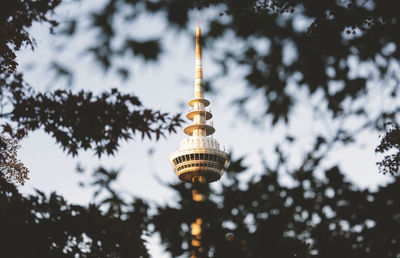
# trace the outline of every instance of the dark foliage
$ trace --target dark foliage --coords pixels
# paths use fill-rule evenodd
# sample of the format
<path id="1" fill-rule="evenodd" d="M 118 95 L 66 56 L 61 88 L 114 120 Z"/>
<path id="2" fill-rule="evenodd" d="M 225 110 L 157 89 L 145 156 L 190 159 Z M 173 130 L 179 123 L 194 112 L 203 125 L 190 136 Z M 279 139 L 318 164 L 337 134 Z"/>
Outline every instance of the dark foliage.
<path id="1" fill-rule="evenodd" d="M 266 113 L 274 124 L 281 120 L 288 121 L 290 112 L 295 105 L 297 96 L 290 89 L 290 85 L 296 85 L 298 90 L 307 89 L 310 94 L 321 93 L 329 111 L 334 118 L 344 113 L 346 101 L 353 101 L 366 94 L 368 80 L 398 80 L 393 65 L 399 57 L 400 50 L 396 47 L 400 40 L 397 33 L 400 23 L 398 13 L 392 11 L 400 6 L 396 0 L 384 1 L 373 0 L 367 1 L 296 1 L 255 0 L 239 1 L 182 1 L 178 0 L 164 1 L 137 1 L 109 0 L 100 10 L 92 12 L 92 29 L 99 32 L 100 41 L 87 48 L 105 69 L 112 68 L 118 57 L 124 55 L 128 51 L 143 57 L 147 60 L 155 60 L 161 52 L 161 37 L 149 39 L 141 44 L 126 35 L 121 35 L 113 30 L 118 19 L 123 17 L 128 24 L 133 22 L 144 14 L 152 13 L 164 16 L 172 28 L 182 31 L 190 27 L 187 31 L 193 35 L 192 29 L 189 25 L 189 15 L 194 9 L 206 10 L 220 10 L 220 16 L 207 16 L 209 28 L 205 36 L 210 52 L 220 65 L 222 74 L 229 74 L 232 68 L 247 68 L 248 73 L 244 78 L 252 91 L 239 102 L 244 104 L 251 100 L 254 92 L 265 95 Z M 233 48 L 217 49 L 220 41 L 233 40 L 226 37 L 231 31 L 234 36 Z M 76 20 L 72 20 L 64 31 L 69 36 L 79 33 Z M 359 72 L 360 67 L 366 63 L 374 66 L 367 76 Z M 114 47 L 110 43 L 117 38 L 125 42 Z M 397 96 L 398 88 L 396 85 L 392 90 L 393 97 Z M 364 106 L 354 111 L 360 114 L 366 111 Z M 377 119 L 389 114 L 382 110 Z M 352 57 L 357 66 L 351 64 Z"/>
<path id="2" fill-rule="evenodd" d="M 158 15 L 165 18 L 171 31 L 181 31 L 193 36 L 190 16 L 198 9 L 207 14 L 207 23 L 202 22 L 205 34 L 205 47 L 220 67 L 220 73 L 207 84 L 207 89 L 212 90 L 213 81 L 223 76 L 235 73 L 239 69 L 246 71 L 243 78 L 249 90 L 234 102 L 240 106 L 240 112 L 253 119 L 246 105 L 252 102 L 254 96 L 262 95 L 265 100 L 265 115 L 273 125 L 279 122 L 289 122 L 291 113 L 299 99 L 299 92 L 307 92 L 310 97 L 318 96 L 319 102 L 309 103 L 317 111 L 324 110 L 323 118 L 362 119 L 361 129 L 370 128 L 384 130 L 384 123 L 398 121 L 400 107 L 396 101 L 399 89 L 398 64 L 400 38 L 397 33 L 400 28 L 400 17 L 395 10 L 399 7 L 399 2 L 395 0 L 383 1 L 379 0 L 309 1 L 297 0 L 293 1 L 259 0 L 233 1 L 228 0 L 210 1 L 183 1 L 179 0 L 161 1 L 139 1 L 109 0 L 100 9 L 90 12 L 91 25 L 90 29 L 97 32 L 99 40 L 85 47 L 105 70 L 113 70 L 124 78 L 129 76 L 128 68 L 119 66 L 119 58 L 129 53 L 146 60 L 157 60 L 164 49 L 162 47 L 163 39 L 162 35 L 146 39 L 120 33 L 114 29 L 122 20 L 127 26 L 138 20 L 144 14 Z M 394 103 L 390 109 L 382 109 L 371 112 L 367 96 L 372 88 L 382 87 L 380 91 L 388 101 Z M 62 30 L 64 35 L 69 37 L 80 34 L 88 28 L 81 29 L 77 17 L 69 22 Z M 344 137 L 343 143 L 349 143 L 361 130 L 342 127 Z M 119 44 L 110 44 L 114 41 L 122 42 Z"/>
<path id="3" fill-rule="evenodd" d="M 117 89 L 112 89 L 110 93 L 103 93 L 96 97 L 90 92 L 81 91 L 75 94 L 70 91 L 58 90 L 52 93 L 40 94 L 22 98 L 16 102 L 10 119 L 27 130 L 34 130 L 40 128 L 54 137 L 68 153 L 77 154 L 78 149 L 94 149 L 98 156 L 104 153 L 113 154 L 119 145 L 120 139 L 128 140 L 135 134 L 140 133 L 142 138 L 146 137 L 151 138 L 153 134 L 157 140 L 166 133 L 175 132 L 181 121 L 179 115 L 172 117 L 165 113 L 143 108 L 138 98 L 132 95 L 121 94 Z"/>
<path id="4" fill-rule="evenodd" d="M 140 217 L 140 213 L 134 205 L 141 208 L 140 202 L 131 205 L 131 211 L 126 213 L 124 217 L 115 213 L 102 211 L 99 206 L 92 204 L 85 206 L 68 204 L 62 197 L 54 193 L 47 196 L 38 190 L 35 195 L 24 197 L 18 192 L 14 185 L 7 183 L 0 175 L 0 237 L 1 257 L 14 258 L 33 257 L 31 258 L 57 257 L 149 257 L 142 238 L 142 230 L 137 218 Z"/>
<path id="5" fill-rule="evenodd" d="M 400 222 L 400 183 L 398 179 L 393 183 L 381 188 L 376 192 L 358 189 L 346 180 L 338 166 L 325 170 L 323 180 L 315 175 L 316 166 L 303 165 L 299 169 L 291 171 L 287 174 L 290 178 L 289 186 L 281 183 L 280 169 L 266 167 L 264 173 L 246 183 L 245 189 L 238 186 L 238 174 L 246 170 L 240 162 L 234 162 L 227 173 L 231 179 L 223 186 L 221 191 L 211 192 L 209 201 L 198 204 L 192 202 L 189 188 L 182 183 L 171 185 L 179 197 L 178 207 L 160 206 L 157 214 L 154 218 L 155 232 L 159 232 L 167 250 L 175 257 L 180 255 L 188 256 L 188 248 L 190 241 L 190 223 L 197 217 L 202 217 L 205 222 L 203 237 L 204 257 L 310 257 L 333 258 L 342 257 L 361 258 L 398 257 L 400 253 L 400 238 L 398 233 Z M 307 159 L 303 164 L 315 164 L 315 158 Z"/>
<path id="6" fill-rule="evenodd" d="M 129 69 L 117 64 L 118 58 L 130 53 L 147 61 L 156 60 L 163 51 L 161 37 L 146 39 L 125 35 L 120 44 L 110 44 L 122 35 L 114 28 L 122 16 L 125 23 L 132 23 L 144 13 L 162 14 L 175 29 L 182 31 L 189 26 L 189 13 L 195 9 L 207 10 L 207 8 L 220 10 L 221 17 L 209 16 L 206 46 L 210 48 L 221 68 L 222 74 L 229 74 L 231 67 L 248 67 L 248 74 L 244 77 L 251 91 L 236 101 L 245 111 L 245 106 L 257 92 L 264 94 L 266 102 L 266 113 L 274 124 L 281 120 L 287 122 L 297 101 L 294 91 L 305 89 L 312 95 L 317 93 L 324 95 L 323 102 L 316 104 L 327 108 L 333 117 L 344 116 L 365 117 L 363 127 L 375 127 L 381 130 L 385 122 L 397 120 L 399 105 L 387 110 L 382 109 L 375 117 L 367 113 L 368 102 L 358 103 L 368 91 L 367 83 L 372 80 L 383 80 L 391 93 L 387 98 L 396 98 L 398 91 L 398 81 L 396 65 L 399 54 L 397 32 L 400 18 L 393 10 L 399 4 L 395 1 L 327 1 L 323 3 L 316 1 L 175 1 L 126 1 L 119 0 L 106 2 L 103 7 L 90 13 L 91 29 L 98 31 L 97 41 L 85 48 L 105 69 L 116 68 L 116 72 L 124 78 L 129 77 Z M 44 109 L 44 103 L 36 100 L 45 94 L 25 94 L 31 90 L 28 85 L 22 86 L 23 80 L 21 75 L 13 73 L 16 67 L 15 53 L 22 45 L 35 46 L 27 31 L 33 21 L 49 22 L 53 27 L 58 24 L 45 16 L 59 5 L 59 1 L 44 0 L 32 2 L 14 1 L 10 4 L 5 2 L 1 17 L 4 25 L 2 46 L 1 88 L 2 106 L 12 105 L 6 95 L 17 98 L 23 94 L 31 97 L 31 108 Z M 98 133 L 107 131 L 107 125 L 115 124 L 122 128 L 128 123 L 122 119 L 100 125 L 97 135 L 97 144 L 91 144 L 97 154 L 113 153 L 118 145 L 117 139 L 131 138 L 133 134 L 141 125 L 142 121 L 147 120 L 149 130 L 140 132 L 148 136 L 153 135 L 157 138 L 164 133 L 161 128 L 173 129 L 180 121 L 178 117 L 169 117 L 165 123 L 158 117 L 161 113 L 157 111 L 149 111 L 153 117 L 141 117 L 118 135 L 111 136 L 105 133 L 103 137 Z M 90 148 L 85 135 L 76 141 L 65 138 L 66 131 L 49 131 L 69 153 L 76 154 L 78 148 Z M 78 21 L 73 18 L 60 31 L 69 38 L 81 32 Z M 218 49 L 218 43 L 226 40 L 230 31 L 235 34 L 235 43 L 241 47 Z M 71 69 L 55 61 L 54 69 L 71 78 Z M 18 132 L 11 132 L 21 137 L 31 129 L 18 123 L 13 126 Z M 57 127 L 57 123 L 45 125 L 35 117 L 29 118 L 37 123 L 30 128 Z M 357 108 L 351 110 L 346 103 L 358 101 Z M 14 116 L 17 121 L 27 119 L 17 112 Z M 85 120 L 85 114 L 79 111 L 76 115 L 81 121 Z M 131 110 L 129 116 L 134 116 L 142 110 Z M 79 95 L 70 94 L 70 100 L 79 99 Z M 48 94 L 47 98 L 55 100 L 54 94 Z M 357 72 L 362 69 L 369 69 L 369 73 Z M 349 140 L 355 133 L 346 132 Z M 290 85 L 296 85 L 296 90 L 290 89 Z M 15 111 L 0 115 L 6 117 Z M 366 63 L 374 68 L 365 68 Z M 113 105 L 105 100 L 104 105 Z M 42 115 L 48 111 L 41 110 Z"/>
<path id="7" fill-rule="evenodd" d="M 16 151 L 17 145 L 16 140 L 22 138 L 32 131 L 40 128 L 54 137 L 63 148 L 73 155 L 77 154 L 79 149 L 93 149 L 97 155 L 114 153 L 122 140 L 126 140 L 138 136 L 158 139 L 167 132 L 174 132 L 181 121 L 179 115 L 171 116 L 166 113 L 144 108 L 138 98 L 131 94 L 123 94 L 115 89 L 97 96 L 90 92 L 75 92 L 63 90 L 43 93 L 36 92 L 25 82 L 21 73 L 17 73 L 16 51 L 25 46 L 36 46 L 28 31 L 34 21 L 50 23 L 52 30 L 58 23 L 47 17 L 61 1 L 54 0 L 19 1 L 3 1 L 0 5 L 1 34 L 0 45 L 0 114 L 2 131 L 10 136 L 13 140 L 0 136 L 0 227 L 1 257 L 101 257 L 149 257 L 142 238 L 146 220 L 148 207 L 142 200 L 136 200 L 129 204 L 122 201 L 115 192 L 109 191 L 112 195 L 97 205 L 93 204 L 86 206 L 70 205 L 60 196 L 54 193 L 48 196 L 39 191 L 34 195 L 23 197 L 11 182 L 22 183 L 27 179 L 27 169 L 18 161 Z M 144 43 L 131 41 L 134 46 L 145 48 L 150 46 Z M 154 59 L 153 55 L 145 55 L 144 58 Z"/>
<path id="8" fill-rule="evenodd" d="M 375 151 L 378 153 L 383 153 L 394 152 L 391 154 L 385 155 L 382 161 L 376 163 L 379 167 L 380 172 L 384 174 L 389 173 L 393 175 L 399 172 L 400 166 L 400 129 L 398 125 L 388 124 L 388 131 L 383 137 L 380 144 L 377 147 Z"/>
<path id="9" fill-rule="evenodd" d="M 148 212 L 149 205 L 138 199 L 129 204 L 113 186 L 119 175 L 119 171 L 99 168 L 93 172 L 93 179 L 84 186 L 95 187 L 94 203 L 87 207 L 67 204 L 62 197 L 53 193 L 48 197 L 39 191 L 34 196 L 22 197 L 12 185 L 1 179 L 0 183 L 0 204 L 2 252 L 7 257 L 74 257 L 78 254 L 82 257 L 147 257 L 147 252 L 143 245 L 142 232 L 152 225 L 153 233 L 158 232 L 168 252 L 174 257 L 188 255 L 190 237 L 190 224 L 196 217 L 202 217 L 204 222 L 202 244 L 205 251 L 204 257 L 305 257 L 335 258 L 339 257 L 364 258 L 397 257 L 400 253 L 399 243 L 400 207 L 399 179 L 375 192 L 359 189 L 345 179 L 339 168 L 335 166 L 325 170 L 323 178 L 316 176 L 314 171 L 318 170 L 319 158 L 307 154 L 303 164 L 287 173 L 291 181 L 282 185 L 282 164 L 271 167 L 265 164 L 265 170 L 261 175 L 246 182 L 245 187 L 239 187 L 239 176 L 249 169 L 242 164 L 243 159 L 235 160 L 227 171 L 228 179 L 217 192 L 204 185 L 199 190 L 210 197 L 206 202 L 192 202 L 191 186 L 183 183 L 170 185 L 178 195 L 177 205 L 171 206 L 158 205 L 156 215 L 150 216 Z M 18 248 L 21 244 L 25 248 Z"/>
<path id="10" fill-rule="evenodd" d="M 24 184 L 28 177 L 29 170 L 25 167 L 23 163 L 18 159 L 17 154 L 17 150 L 20 146 L 16 140 L 8 139 L 0 135 L 0 173 L 4 178 L 6 180 L 11 183 Z"/>
<path id="11" fill-rule="evenodd" d="M 17 66 L 15 53 L 24 45 L 34 46 L 33 41 L 27 30 L 35 21 L 48 22 L 54 27 L 58 24 L 53 20 L 49 20 L 46 15 L 56 7 L 60 1 L 48 0 L 41 1 L 7 1 L 2 4 L 2 35 L 0 45 L 0 52 L 2 60 L 0 70 L 0 118 L 4 118 L 3 133 L 8 133 L 11 137 L 20 139 L 29 132 L 40 128 L 54 137 L 64 150 L 73 155 L 77 154 L 79 149 L 93 149 L 98 156 L 105 154 L 114 154 L 123 138 L 125 140 L 133 138 L 136 134 L 140 134 L 142 138 L 146 137 L 158 139 L 166 133 L 175 132 L 175 128 L 180 126 L 181 120 L 179 115 L 172 116 L 167 113 L 144 108 L 138 98 L 131 94 L 122 94 L 116 89 L 112 89 L 110 93 L 105 92 L 96 97 L 92 92 L 76 92 L 61 90 L 53 92 L 37 93 L 28 84 L 24 82 L 22 74 L 15 72 Z M 137 42 L 132 40 L 128 43 L 136 54 L 141 55 L 146 59 L 154 59 L 156 55 L 140 52 L 153 47 L 158 47 L 157 42 Z M 2 112 L 5 108 L 10 112 Z M 62 69 L 57 65 L 58 70 Z"/>
<path id="12" fill-rule="evenodd" d="M 33 22 L 45 22 L 51 24 L 53 27 L 57 25 L 56 21 L 48 18 L 48 14 L 51 12 L 60 4 L 61 0 L 39 0 L 35 1 L 13 0 L 5 0 L 1 2 L 0 15 L 0 58 L 1 56 L 0 73 L 2 74 L 6 72 L 13 73 L 17 67 L 16 56 L 15 51 L 20 50 L 22 46 L 27 46 L 34 47 L 34 39 L 28 34 L 28 28 L 31 27 Z"/>

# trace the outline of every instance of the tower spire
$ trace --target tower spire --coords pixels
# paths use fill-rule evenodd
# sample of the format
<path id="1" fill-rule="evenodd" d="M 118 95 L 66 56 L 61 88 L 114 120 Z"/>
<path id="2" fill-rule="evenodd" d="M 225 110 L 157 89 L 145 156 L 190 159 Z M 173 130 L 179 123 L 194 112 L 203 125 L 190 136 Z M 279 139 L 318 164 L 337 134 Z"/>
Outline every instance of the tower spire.
<path id="1" fill-rule="evenodd" d="M 196 29 L 196 43 L 195 70 L 195 89 L 194 98 L 197 99 L 202 99 L 204 96 L 203 86 L 202 84 L 203 78 L 202 57 L 202 51 L 200 43 L 201 31 L 201 29 L 198 24 L 198 26 Z"/>

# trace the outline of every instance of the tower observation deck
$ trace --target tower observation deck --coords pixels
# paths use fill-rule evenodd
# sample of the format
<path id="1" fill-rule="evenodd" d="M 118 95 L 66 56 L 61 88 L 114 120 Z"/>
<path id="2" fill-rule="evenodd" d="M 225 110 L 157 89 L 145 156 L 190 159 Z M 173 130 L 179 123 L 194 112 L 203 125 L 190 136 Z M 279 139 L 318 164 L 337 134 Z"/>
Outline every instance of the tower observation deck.
<path id="1" fill-rule="evenodd" d="M 196 31 L 196 48 L 195 71 L 195 82 L 194 99 L 189 101 L 190 110 L 186 117 L 194 122 L 183 130 L 189 137 L 182 140 L 178 150 L 170 155 L 169 159 L 174 167 L 174 171 L 182 181 L 189 182 L 193 182 L 198 177 L 203 177 L 207 183 L 219 180 L 227 166 L 229 160 L 229 156 L 220 146 L 220 144 L 211 136 L 215 131 L 212 122 L 206 122 L 212 118 L 211 111 L 204 108 L 210 105 L 210 101 L 204 98 L 204 91 L 202 85 L 203 78 L 202 61 L 202 53 L 200 43 L 201 28 L 197 26 Z"/>

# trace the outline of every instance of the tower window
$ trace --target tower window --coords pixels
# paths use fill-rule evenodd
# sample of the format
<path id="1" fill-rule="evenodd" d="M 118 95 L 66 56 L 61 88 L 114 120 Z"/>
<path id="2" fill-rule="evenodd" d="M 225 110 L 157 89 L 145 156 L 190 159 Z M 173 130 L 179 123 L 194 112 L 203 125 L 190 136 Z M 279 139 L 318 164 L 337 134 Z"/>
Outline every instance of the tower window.
<path id="1" fill-rule="evenodd" d="M 181 163 L 182 161 L 181 157 L 178 157 L 178 163 Z"/>
<path id="2" fill-rule="evenodd" d="M 199 154 L 197 153 L 195 153 L 195 160 L 199 160 Z"/>
<path id="3" fill-rule="evenodd" d="M 190 159 L 189 155 L 186 155 L 186 161 L 189 161 Z"/>
<path id="4" fill-rule="evenodd" d="M 208 160 L 209 158 L 209 154 L 206 153 L 205 156 L 205 160 Z"/>
<path id="5" fill-rule="evenodd" d="M 204 153 L 200 153 L 200 160 L 204 160 Z"/>
<path id="6" fill-rule="evenodd" d="M 194 160 L 194 154 L 190 154 L 190 160 Z"/>
<path id="7" fill-rule="evenodd" d="M 183 154 L 182 159 L 182 161 L 185 162 L 186 160 L 185 161 L 185 156 Z"/>

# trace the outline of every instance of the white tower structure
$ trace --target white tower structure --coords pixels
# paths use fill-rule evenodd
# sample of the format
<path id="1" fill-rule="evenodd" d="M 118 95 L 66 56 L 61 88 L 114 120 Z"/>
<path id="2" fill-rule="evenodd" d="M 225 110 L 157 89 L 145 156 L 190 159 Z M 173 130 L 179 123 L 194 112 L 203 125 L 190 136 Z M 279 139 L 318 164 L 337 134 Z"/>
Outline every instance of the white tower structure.
<path id="1" fill-rule="evenodd" d="M 212 116 L 211 112 L 204 109 L 210 104 L 209 100 L 204 99 L 204 92 L 202 84 L 203 79 L 202 62 L 202 53 L 200 43 L 201 28 L 197 26 L 196 31 L 196 48 L 195 71 L 195 82 L 194 99 L 190 100 L 188 104 L 191 108 L 186 117 L 194 123 L 184 128 L 184 133 L 190 136 L 182 140 L 178 150 L 170 155 L 169 159 L 174 167 L 174 171 L 182 181 L 189 182 L 193 182 L 199 179 L 208 183 L 219 180 L 227 166 L 229 160 L 229 156 L 225 151 L 221 149 L 220 144 L 211 136 L 215 131 L 212 122 L 208 123 Z"/>

